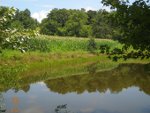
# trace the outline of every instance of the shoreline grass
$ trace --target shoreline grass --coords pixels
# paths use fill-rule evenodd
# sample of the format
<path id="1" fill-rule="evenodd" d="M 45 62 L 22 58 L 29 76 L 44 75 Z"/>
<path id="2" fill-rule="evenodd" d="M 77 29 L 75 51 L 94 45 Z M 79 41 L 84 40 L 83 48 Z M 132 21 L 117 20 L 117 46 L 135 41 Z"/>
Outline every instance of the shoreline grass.
<path id="1" fill-rule="evenodd" d="M 150 60 L 148 59 L 141 60 L 139 59 L 130 59 L 126 61 L 122 59 L 118 60 L 118 62 L 115 62 L 108 58 L 107 59 L 107 55 L 102 54 L 96 55 L 98 54 L 92 54 L 88 52 L 84 51 L 64 52 L 49 52 L 51 53 L 45 52 L 47 53 L 41 52 L 32 52 L 22 53 L 18 51 L 6 50 L 1 54 L 0 55 L 0 78 L 1 76 L 0 83 L 0 91 L 6 91 L 11 88 L 16 89 L 20 89 L 26 85 L 46 80 L 58 78 L 63 77 L 67 77 L 75 75 L 79 75 L 89 73 L 94 73 L 96 72 L 110 70 L 117 67 L 119 64 L 124 63 L 139 63 L 146 64 L 150 62 Z"/>
<path id="2" fill-rule="evenodd" d="M 35 42 L 37 47 L 36 50 L 40 47 L 46 47 L 51 48 L 51 52 L 41 52 L 40 50 L 25 52 L 27 53 L 21 53 L 20 51 L 12 50 L 3 50 L 3 51 L 0 55 L 0 75 L 3 79 L 0 80 L 0 83 L 5 81 L 2 80 L 14 81 L 13 77 L 17 77 L 21 78 L 25 77 L 26 79 L 28 78 L 37 77 L 41 78 L 36 81 L 42 80 L 49 77 L 53 78 L 58 77 L 70 76 L 71 75 L 88 72 L 92 72 L 96 70 L 103 71 L 105 70 L 114 68 L 118 66 L 119 64 L 124 63 L 141 63 L 143 64 L 150 63 L 150 59 L 142 59 L 144 60 L 136 59 L 129 59 L 125 61 L 122 59 L 120 59 L 116 62 L 109 59 L 107 55 L 103 54 L 93 54 L 87 51 L 87 44 L 89 39 L 85 38 L 70 38 L 58 37 L 40 36 L 40 39 L 38 36 Z M 105 40 L 97 39 L 95 40 L 97 44 L 97 45 L 104 44 L 108 44 L 113 48 L 117 46 L 122 46 L 118 42 L 110 40 Z M 42 41 L 40 42 L 41 39 L 48 42 L 49 43 L 46 43 Z M 44 44 L 49 44 L 45 46 L 41 45 Z M 38 77 L 42 75 L 42 76 L 44 78 Z M 31 43 L 32 46 L 35 43 Z M 45 37 L 46 39 L 42 38 Z"/>
<path id="3" fill-rule="evenodd" d="M 18 89 L 19 89 L 26 85 L 26 84 L 30 85 L 29 84 L 56 78 L 67 77 L 76 75 L 80 75 L 90 73 L 96 73 L 102 71 L 110 70 L 115 68 L 119 66 L 119 64 L 124 63 L 141 63 L 146 64 L 150 62 L 146 59 L 142 61 L 138 59 L 131 59 L 126 61 L 120 60 L 117 62 L 115 62 L 107 58 L 107 56 L 103 55 L 97 56 L 99 55 L 92 55 L 88 53 L 82 53 L 83 55 L 79 57 L 74 57 L 66 58 L 65 56 L 66 54 L 65 53 L 63 54 L 65 58 L 55 59 L 50 59 L 49 58 L 49 56 L 45 57 L 43 57 L 44 55 L 44 53 L 39 53 L 38 53 L 36 57 L 40 56 L 38 55 L 41 54 L 43 59 L 43 61 L 39 60 L 35 61 L 31 60 L 29 61 L 25 61 L 21 59 L 20 59 L 16 61 L 12 60 L 10 56 L 9 63 L 11 64 L 4 65 L 0 65 L 0 74 L 1 78 L 0 81 L 0 85 L 2 85 L 4 89 L 0 89 L 1 90 L 3 90 L 8 91 L 6 90 L 11 88 Z M 34 53 L 27 53 L 23 55 L 27 55 L 28 59 L 30 59 Z M 87 57 L 88 54 L 91 57 Z M 54 52 L 53 55 L 55 55 Z M 26 56 L 22 57 L 23 58 Z M 49 59 L 47 60 L 44 59 Z"/>

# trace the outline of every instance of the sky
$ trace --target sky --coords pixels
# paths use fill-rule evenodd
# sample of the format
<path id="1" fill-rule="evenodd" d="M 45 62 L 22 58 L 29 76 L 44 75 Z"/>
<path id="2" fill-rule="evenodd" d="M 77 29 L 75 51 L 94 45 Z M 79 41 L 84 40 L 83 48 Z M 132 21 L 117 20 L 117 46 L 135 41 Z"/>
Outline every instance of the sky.
<path id="1" fill-rule="evenodd" d="M 60 8 L 73 9 L 78 9 L 85 8 L 87 10 L 93 10 L 104 9 L 109 10 L 109 8 L 105 7 L 101 4 L 101 0 L 0 0 L 0 6 L 6 6 L 18 8 L 18 9 L 23 10 L 27 8 L 31 11 L 31 13 L 32 17 L 38 19 L 36 20 L 40 21 L 44 18 L 46 18 L 46 16 L 50 10 L 54 9 L 52 8 L 57 8 L 62 9 Z"/>

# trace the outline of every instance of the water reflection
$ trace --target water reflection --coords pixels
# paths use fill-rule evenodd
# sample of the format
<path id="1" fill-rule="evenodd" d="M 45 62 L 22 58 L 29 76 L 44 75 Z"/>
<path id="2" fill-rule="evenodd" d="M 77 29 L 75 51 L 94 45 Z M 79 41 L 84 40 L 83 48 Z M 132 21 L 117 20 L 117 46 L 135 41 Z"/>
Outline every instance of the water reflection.
<path id="1" fill-rule="evenodd" d="M 45 81 L 45 83 L 50 90 L 54 92 L 57 92 L 61 94 L 64 94 L 72 92 L 76 92 L 79 94 L 80 94 L 86 91 L 91 92 L 95 92 L 97 91 L 105 93 L 108 89 L 109 90 L 113 93 L 118 93 L 122 91 L 124 87 L 125 88 L 128 88 L 132 86 L 134 86 L 139 87 L 140 91 L 142 91 L 150 95 L 150 64 L 145 64 L 147 65 L 141 64 L 121 64 L 115 69 L 108 71 L 100 72 L 92 74 L 91 72 L 96 72 L 94 67 L 94 71 L 90 70 L 90 73 L 91 74 L 73 76 L 61 78 L 50 80 Z"/>
<path id="2" fill-rule="evenodd" d="M 11 113 L 12 110 L 17 110 L 21 113 L 150 113 L 150 108 L 149 110 L 150 102 L 150 64 L 121 64 L 116 68 L 112 70 L 104 71 L 100 72 L 98 69 L 97 64 L 92 64 L 86 68 L 90 74 L 74 75 L 74 76 L 51 79 L 50 80 L 47 74 L 30 77 L 23 77 L 15 76 L 15 80 L 11 79 L 4 79 L 11 82 L 2 82 L 3 80 L 0 81 L 0 88 L 4 91 L 2 97 L 4 96 L 6 103 L 7 109 L 6 113 Z M 43 82 L 33 83 L 38 81 L 42 81 Z M 16 83 L 14 82 L 19 81 Z"/>
<path id="3" fill-rule="evenodd" d="M 21 90 L 25 91 L 23 92 L 28 92 L 30 89 L 30 84 L 41 81 L 44 81 L 48 88 L 52 91 L 64 94 L 71 92 L 76 92 L 80 94 L 86 91 L 91 92 L 99 91 L 100 93 L 103 92 L 103 93 L 109 90 L 113 93 L 117 93 L 121 92 L 123 88 L 127 88 L 133 86 L 139 87 L 140 91 L 142 91 L 150 95 L 150 64 L 120 64 L 117 68 L 107 71 L 97 72 L 99 71 L 98 64 L 94 63 L 87 66 L 86 65 L 86 70 L 87 70 L 89 74 L 76 75 L 72 76 L 59 78 L 55 79 L 50 79 L 51 74 L 50 74 L 46 71 L 42 74 L 37 74 L 32 76 L 18 75 L 14 75 L 9 73 L 4 75 L 1 75 L 0 84 L 0 91 L 3 92 L 7 91 L 10 89 L 14 89 L 16 93 L 17 92 Z"/>
<path id="4" fill-rule="evenodd" d="M 33 66 L 33 67 L 26 70 L 25 67 L 9 67 L 11 68 L 1 67 L 0 65 L 0 91 L 3 92 L 7 91 L 10 89 L 15 89 L 16 92 L 20 90 L 24 90 L 26 93 L 30 88 L 30 84 L 36 83 L 37 82 L 44 81 L 50 79 L 61 77 L 63 76 L 63 77 L 67 76 L 76 75 L 78 74 L 79 75 L 82 73 L 92 73 L 90 74 L 96 73 L 96 71 L 100 69 L 101 70 L 110 69 L 115 68 L 118 64 L 112 62 L 111 64 L 107 63 L 93 63 L 87 62 L 89 63 L 85 64 L 84 63 L 80 65 L 79 64 L 74 66 L 70 65 L 64 66 L 54 66 L 50 64 L 44 65 L 45 64 L 39 65 Z M 98 64 L 100 65 L 97 65 Z"/>

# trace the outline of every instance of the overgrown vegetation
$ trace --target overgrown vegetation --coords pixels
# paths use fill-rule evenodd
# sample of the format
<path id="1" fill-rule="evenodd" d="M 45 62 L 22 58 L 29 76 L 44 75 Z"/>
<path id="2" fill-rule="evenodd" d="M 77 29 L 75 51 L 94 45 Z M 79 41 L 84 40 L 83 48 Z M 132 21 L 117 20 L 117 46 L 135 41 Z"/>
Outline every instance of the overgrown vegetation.
<path id="1" fill-rule="evenodd" d="M 6 49 L 11 50 L 19 50 L 24 53 L 25 51 L 31 52 L 35 51 L 46 52 L 64 52 L 81 51 L 93 53 L 99 55 L 100 53 L 106 55 L 116 61 L 120 58 L 122 58 L 125 60 L 129 58 L 140 58 L 142 59 L 150 57 L 150 45 L 149 47 L 150 39 L 150 31 L 149 26 L 150 20 L 148 19 L 150 11 L 149 1 L 138 0 L 132 3 L 127 2 L 118 0 L 115 2 L 111 0 L 103 0 L 104 5 L 107 5 L 116 10 L 108 12 L 104 10 L 94 11 L 87 11 L 84 9 L 79 10 L 65 9 L 54 9 L 48 13 L 47 18 L 43 19 L 41 23 L 38 23 L 37 20 L 33 19 L 29 10 L 27 8 L 23 11 L 17 10 L 13 8 L 4 7 L 0 7 L 0 53 Z M 34 35 L 39 34 L 35 31 L 38 30 L 42 34 L 53 35 L 53 38 L 49 38 L 48 36 L 40 35 L 38 38 Z M 117 41 L 109 40 L 97 40 L 93 37 L 98 38 L 113 39 L 117 40 L 123 44 L 119 44 Z M 77 38 L 70 38 L 66 36 L 83 37 L 90 37 L 89 39 Z M 58 39 L 55 35 L 63 36 L 67 38 L 60 37 Z M 138 13 L 135 12 L 137 9 Z"/>
<path id="2" fill-rule="evenodd" d="M 150 57 L 150 22 L 150 1 L 148 0 L 139 0 L 131 1 L 133 2 L 126 0 L 128 1 L 112 0 L 102 0 L 102 3 L 105 5 L 109 6 L 113 9 L 115 9 L 115 11 L 111 14 L 110 18 L 113 22 L 113 24 L 114 24 L 120 28 L 120 38 L 118 38 L 119 42 L 123 43 L 124 45 L 123 51 L 125 51 L 131 48 L 131 47 L 136 51 L 132 51 L 128 54 L 124 56 L 128 58 L 134 58 L 132 57 L 138 58 L 136 57 L 141 57 L 141 59 Z"/>
<path id="3" fill-rule="evenodd" d="M 21 28 L 21 27 L 19 28 L 15 27 L 11 27 L 11 23 L 13 23 L 15 17 L 17 16 L 16 9 L 12 8 L 4 7 L 0 7 L 0 52 L 3 49 L 14 49 L 19 50 L 23 52 L 25 52 L 28 48 L 28 47 L 27 43 L 29 39 L 31 36 L 35 36 L 36 34 L 36 32 L 35 31 L 30 29 L 26 29 L 26 27 Z M 29 14 L 28 16 L 26 13 L 30 13 L 25 11 L 24 13 L 25 13 L 24 15 L 29 18 L 32 19 Z M 27 23 L 29 24 L 28 21 Z"/>

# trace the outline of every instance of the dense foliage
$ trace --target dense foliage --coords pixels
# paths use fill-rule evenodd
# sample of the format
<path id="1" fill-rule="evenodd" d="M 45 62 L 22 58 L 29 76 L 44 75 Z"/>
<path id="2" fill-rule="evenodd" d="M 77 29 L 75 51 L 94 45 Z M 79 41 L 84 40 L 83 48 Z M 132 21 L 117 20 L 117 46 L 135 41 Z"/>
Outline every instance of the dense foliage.
<path id="1" fill-rule="evenodd" d="M 77 10 L 58 9 L 54 9 L 48 14 L 47 18 L 42 21 L 41 26 L 41 34 L 51 35 L 68 36 L 84 37 L 88 37 L 92 36 L 98 38 L 112 38 L 113 30 L 113 26 L 109 23 L 108 18 L 110 14 L 110 13 L 104 10 L 94 11 L 85 11 L 85 9 Z"/>
<path id="2" fill-rule="evenodd" d="M 10 37 L 13 32 L 10 28 L 9 25 L 10 21 L 15 13 L 15 9 L 13 8 L 6 8 L 0 7 L 0 47 L 1 49 L 2 45 L 4 42 L 6 38 Z"/>
<path id="3" fill-rule="evenodd" d="M 148 54 L 149 51 L 150 53 L 150 1 L 148 0 L 136 0 L 131 2 L 124 0 L 123 1 L 119 0 L 103 0 L 104 5 L 111 6 L 111 8 L 115 9 L 115 11 L 111 18 L 113 21 L 113 23 L 120 27 L 121 35 L 121 37 L 117 39 L 119 39 L 119 41 L 125 44 L 125 48 L 127 48 L 131 46 L 135 49 L 138 50 L 140 50 L 138 54 L 143 52 L 144 51 L 148 51 L 143 54 Z"/>
<path id="4" fill-rule="evenodd" d="M 32 29 L 33 30 L 37 28 L 38 24 L 39 24 L 37 20 L 32 18 L 31 16 L 31 12 L 27 9 L 23 10 L 25 11 L 19 11 L 21 10 L 17 9 L 14 16 L 12 21 L 11 22 L 10 26 L 12 27 L 10 28 L 24 29 Z"/>
<path id="5" fill-rule="evenodd" d="M 18 49 L 24 52 L 28 49 L 29 49 L 28 44 L 27 46 L 28 41 L 31 36 L 35 36 L 36 34 L 37 33 L 33 30 L 37 27 L 37 21 L 32 18 L 31 17 L 30 12 L 29 10 L 21 11 L 17 10 L 13 8 L 4 7 L 0 7 L 0 52 L 2 48 L 3 49 Z"/>

